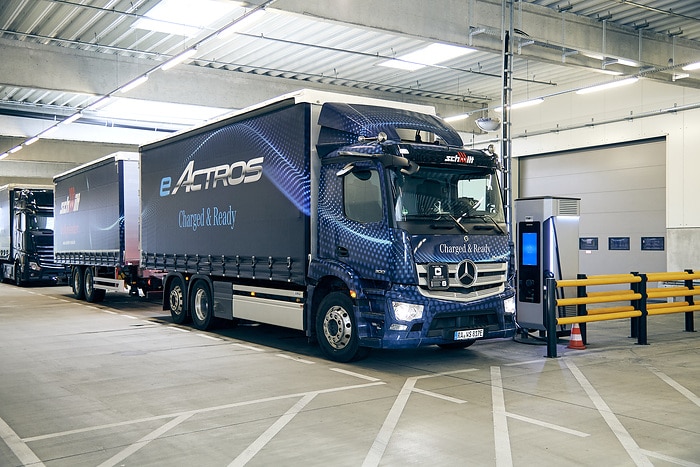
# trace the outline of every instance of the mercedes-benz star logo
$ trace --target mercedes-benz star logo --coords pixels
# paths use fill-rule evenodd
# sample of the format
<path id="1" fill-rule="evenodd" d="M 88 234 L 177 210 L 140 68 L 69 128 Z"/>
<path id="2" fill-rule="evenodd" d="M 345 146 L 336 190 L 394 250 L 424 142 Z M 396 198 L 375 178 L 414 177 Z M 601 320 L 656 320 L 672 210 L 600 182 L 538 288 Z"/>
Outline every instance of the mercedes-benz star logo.
<path id="1" fill-rule="evenodd" d="M 465 286 L 470 286 L 474 284 L 477 278 L 477 266 L 473 261 L 469 260 L 465 260 L 458 264 L 457 271 L 457 277 L 460 282 Z"/>

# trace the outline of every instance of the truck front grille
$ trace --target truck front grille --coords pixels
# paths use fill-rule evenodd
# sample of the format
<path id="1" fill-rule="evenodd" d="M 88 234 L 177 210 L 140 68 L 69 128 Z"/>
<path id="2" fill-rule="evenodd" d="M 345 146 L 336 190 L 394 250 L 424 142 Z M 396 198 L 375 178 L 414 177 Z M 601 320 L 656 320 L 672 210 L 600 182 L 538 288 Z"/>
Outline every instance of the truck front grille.
<path id="1" fill-rule="evenodd" d="M 36 245 L 37 255 L 43 268 L 55 268 L 60 269 L 64 268 L 64 266 L 55 262 L 54 257 L 54 250 L 52 245 Z"/>
<path id="2" fill-rule="evenodd" d="M 417 267 L 419 283 L 419 289 L 423 295 L 433 298 L 438 299 L 467 302 L 499 294 L 504 292 L 507 279 L 507 263 L 503 262 L 488 262 L 486 263 L 476 263 L 477 269 L 477 278 L 474 284 L 468 287 L 461 284 L 457 278 L 457 264 L 449 264 L 449 288 L 446 290 L 430 290 L 428 287 L 428 264 L 418 264 Z"/>

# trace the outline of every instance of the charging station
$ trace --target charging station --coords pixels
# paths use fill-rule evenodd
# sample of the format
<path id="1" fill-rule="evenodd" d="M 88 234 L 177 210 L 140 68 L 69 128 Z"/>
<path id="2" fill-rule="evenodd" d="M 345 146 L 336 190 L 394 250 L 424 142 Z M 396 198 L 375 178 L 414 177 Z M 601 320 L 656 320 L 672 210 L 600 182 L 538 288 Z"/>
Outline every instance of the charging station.
<path id="1" fill-rule="evenodd" d="M 516 321 L 522 329 L 545 331 L 545 323 L 544 290 L 545 278 L 566 279 L 575 279 L 579 271 L 579 254 L 578 250 L 579 234 L 580 198 L 548 197 L 523 198 L 515 200 L 515 215 L 517 227 L 516 243 L 517 277 L 517 288 Z M 572 311 L 562 307 L 559 311 L 560 316 L 574 316 L 576 311 L 574 306 Z M 576 292 L 563 288 L 561 294 L 574 297 Z"/>

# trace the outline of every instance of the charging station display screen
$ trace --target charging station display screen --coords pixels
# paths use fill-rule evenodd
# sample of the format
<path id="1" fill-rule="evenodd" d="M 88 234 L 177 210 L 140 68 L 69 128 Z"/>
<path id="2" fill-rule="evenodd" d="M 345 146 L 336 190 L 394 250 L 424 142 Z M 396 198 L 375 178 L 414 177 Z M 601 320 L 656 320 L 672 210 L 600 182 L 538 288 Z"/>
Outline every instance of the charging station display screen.
<path id="1" fill-rule="evenodd" d="M 521 238 L 522 246 L 522 253 L 521 264 L 525 266 L 537 266 L 538 264 L 537 237 L 537 233 L 533 232 L 523 232 Z"/>

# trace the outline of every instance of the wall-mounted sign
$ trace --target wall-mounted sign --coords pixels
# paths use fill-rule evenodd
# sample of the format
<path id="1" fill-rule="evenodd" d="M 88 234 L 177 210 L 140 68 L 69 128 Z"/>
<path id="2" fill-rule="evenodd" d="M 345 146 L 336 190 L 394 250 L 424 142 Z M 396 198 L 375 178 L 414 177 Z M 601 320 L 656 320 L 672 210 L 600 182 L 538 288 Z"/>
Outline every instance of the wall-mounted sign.
<path id="1" fill-rule="evenodd" d="M 630 250 L 630 237 L 608 237 L 608 250 Z"/>
<path id="2" fill-rule="evenodd" d="M 664 251 L 664 237 L 641 237 L 641 250 L 646 251 Z"/>
<path id="3" fill-rule="evenodd" d="M 598 250 L 598 237 L 579 237 L 579 250 Z"/>

